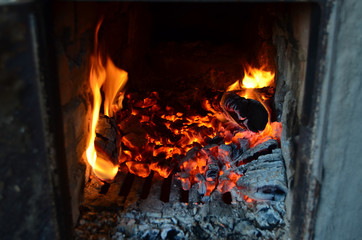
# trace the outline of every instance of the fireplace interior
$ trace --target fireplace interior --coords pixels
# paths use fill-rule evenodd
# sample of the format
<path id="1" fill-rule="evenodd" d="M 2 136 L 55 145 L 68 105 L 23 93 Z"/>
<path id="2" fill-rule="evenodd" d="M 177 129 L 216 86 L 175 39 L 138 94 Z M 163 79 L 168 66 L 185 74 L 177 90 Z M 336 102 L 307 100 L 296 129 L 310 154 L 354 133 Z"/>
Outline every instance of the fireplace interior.
<path id="1" fill-rule="evenodd" d="M 326 59 L 331 53 L 327 32 L 334 5 L 325 1 L 285 2 L 272 1 L 162 2 L 83 2 L 57 1 L 52 3 L 26 3 L 1 8 L 9 20 L 0 19 L 0 25 L 11 38 L 15 49 L 27 49 L 25 56 L 29 63 L 26 76 L 40 76 L 27 90 L 32 94 L 24 94 L 21 100 L 35 108 L 28 123 L 37 134 L 32 140 L 19 137 L 19 141 L 33 144 L 31 156 L 38 155 L 41 172 L 37 181 L 36 196 L 44 194 L 45 210 L 35 214 L 35 219 L 42 218 L 40 230 L 29 230 L 33 218 L 27 218 L 22 228 L 14 229 L 14 218 L 10 218 L 6 226 L 11 230 L 6 236 L 20 238 L 28 233 L 62 239 L 307 239 L 313 238 L 322 178 L 321 147 L 326 144 L 322 121 L 327 113 L 319 107 L 329 101 L 328 88 L 323 81 L 328 78 Z M 0 198 L 12 196 L 32 187 L 21 185 L 19 178 L 0 185 Z M 38 209 L 40 201 L 29 198 L 30 209 Z M 12 170 L 1 174 L 7 179 L 12 179 Z M 26 135 L 31 127 L 20 127 L 21 134 Z M 21 165 L 20 171 L 30 170 L 28 163 Z M 22 85 L 10 85 L 21 92 Z M 256 83 L 258 79 L 267 80 L 267 83 Z M 18 36 L 12 29 L 22 29 Z M 14 120 L 4 117 L 6 124 Z M 10 194 L 7 185 L 14 185 Z M 17 155 L 6 154 L 15 160 Z"/>
<path id="2" fill-rule="evenodd" d="M 317 11 L 313 4 L 249 3 L 71 3 L 60 2 L 54 5 L 54 27 L 56 56 L 58 64 L 60 97 L 64 130 L 65 153 L 75 235 L 77 239 L 99 238 L 166 239 L 240 238 L 253 239 L 258 237 L 278 239 L 288 237 L 291 205 L 286 197 L 293 178 L 296 137 L 299 129 L 296 121 L 301 118 L 303 93 L 307 64 L 311 25 L 312 11 Z M 97 152 L 117 167 L 113 176 L 106 176 L 92 169 L 85 154 L 92 129 L 92 110 L 95 104 L 90 77 L 95 63 L 90 61 L 95 55 L 105 67 L 111 61 L 117 69 L 128 75 L 128 81 L 113 86 L 122 104 L 112 115 L 99 117 L 95 140 Z M 226 107 L 221 103 L 229 91 L 239 92 L 238 98 L 247 90 L 242 87 L 230 90 L 231 85 L 246 76 L 252 67 L 273 75 L 274 82 L 255 91 L 260 95 L 256 102 L 263 102 L 268 117 L 258 115 L 254 121 L 252 115 L 260 110 L 258 104 L 251 104 L 247 121 L 242 124 L 243 129 L 226 125 L 216 117 Z M 264 138 L 257 134 L 266 128 L 262 121 L 268 121 L 269 135 Z M 255 135 L 250 136 L 236 135 L 238 131 Z M 189 165 L 200 164 L 198 172 Z M 205 108 L 205 101 L 212 107 Z M 206 163 L 199 163 L 204 157 Z M 261 96 L 269 100 L 262 101 Z M 244 180 L 237 180 L 242 175 Z M 104 102 L 101 111 L 106 107 Z"/>

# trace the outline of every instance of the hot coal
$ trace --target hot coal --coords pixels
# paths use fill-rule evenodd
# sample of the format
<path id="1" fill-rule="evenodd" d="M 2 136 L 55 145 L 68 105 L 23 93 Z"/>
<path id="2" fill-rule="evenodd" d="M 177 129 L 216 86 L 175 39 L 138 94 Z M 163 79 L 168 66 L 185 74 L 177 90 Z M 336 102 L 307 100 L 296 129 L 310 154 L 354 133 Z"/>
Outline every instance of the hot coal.
<path id="1" fill-rule="evenodd" d="M 216 180 L 219 174 L 219 170 L 218 161 L 215 157 L 211 155 L 207 160 L 207 163 L 205 175 L 207 181 L 212 181 Z"/>
<path id="2" fill-rule="evenodd" d="M 209 182 L 217 179 L 220 171 L 226 171 L 225 166 L 229 167 L 232 161 L 237 165 L 256 159 L 261 154 L 247 153 L 248 149 L 271 138 L 278 139 L 280 133 L 272 131 L 276 125 L 270 124 L 266 132 L 259 132 L 260 129 L 264 129 L 268 119 L 268 114 L 262 104 L 257 101 L 240 97 L 235 92 L 219 92 L 210 90 L 211 104 L 214 109 L 208 108 L 206 103 L 196 104 L 186 98 L 172 99 L 172 103 L 178 106 L 177 110 L 169 106 L 169 100 L 162 99 L 163 95 L 153 92 L 144 99 L 136 94 L 127 94 L 125 101 L 125 108 L 117 113 L 119 132 L 121 133 L 122 151 L 119 162 L 125 162 L 131 172 L 142 177 L 147 177 L 151 170 L 158 173 L 166 179 L 172 171 L 188 167 L 193 168 L 196 161 L 202 173 Z M 191 177 L 184 178 L 182 183 L 185 190 L 189 189 L 194 182 L 192 178 L 198 172 L 194 172 Z M 229 117 L 234 114 L 238 116 L 239 125 L 235 123 L 235 119 L 231 118 L 226 122 L 218 116 L 225 115 Z M 216 160 L 212 163 L 207 159 L 212 157 Z M 181 101 L 185 101 L 184 105 L 175 104 Z M 207 111 L 198 109 L 202 105 Z M 256 117 L 255 124 L 250 120 Z M 212 190 L 208 189 L 206 196 Z M 258 121 L 263 123 L 262 128 Z M 241 129 L 241 120 L 243 124 Z M 190 162 L 190 159 L 196 160 Z"/>
<path id="3" fill-rule="evenodd" d="M 209 164 L 207 167 L 206 174 L 205 174 L 208 181 L 212 181 L 216 180 L 219 174 L 219 168 L 217 164 Z"/>

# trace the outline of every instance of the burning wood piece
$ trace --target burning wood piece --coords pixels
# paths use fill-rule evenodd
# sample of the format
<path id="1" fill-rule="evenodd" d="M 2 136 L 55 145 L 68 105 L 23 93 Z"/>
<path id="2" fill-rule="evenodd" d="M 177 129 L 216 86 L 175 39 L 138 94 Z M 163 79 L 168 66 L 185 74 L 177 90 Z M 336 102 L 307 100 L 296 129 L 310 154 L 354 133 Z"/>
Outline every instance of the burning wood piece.
<path id="1" fill-rule="evenodd" d="M 241 190 L 242 193 L 254 199 L 259 200 L 269 200 L 280 201 L 284 200 L 287 192 L 286 176 L 284 163 L 283 161 L 281 149 L 280 148 L 272 151 L 272 153 L 270 154 L 259 156 L 258 159 L 244 165 L 242 165 L 236 168 L 236 173 L 243 175 L 237 180 L 237 185 Z"/>
<path id="2" fill-rule="evenodd" d="M 251 99 L 246 99 L 240 96 L 233 92 L 227 92 L 223 94 L 220 103 L 221 107 L 224 113 L 228 119 L 235 122 L 239 125 L 251 131 L 256 132 L 264 130 L 266 125 L 268 121 L 268 112 L 261 103 L 255 100 Z"/>
<path id="3" fill-rule="evenodd" d="M 114 119 L 100 113 L 96 129 L 95 147 L 97 151 L 98 155 L 104 159 L 111 161 L 113 164 L 118 165 L 118 160 L 119 150 L 118 137 L 116 123 Z"/>

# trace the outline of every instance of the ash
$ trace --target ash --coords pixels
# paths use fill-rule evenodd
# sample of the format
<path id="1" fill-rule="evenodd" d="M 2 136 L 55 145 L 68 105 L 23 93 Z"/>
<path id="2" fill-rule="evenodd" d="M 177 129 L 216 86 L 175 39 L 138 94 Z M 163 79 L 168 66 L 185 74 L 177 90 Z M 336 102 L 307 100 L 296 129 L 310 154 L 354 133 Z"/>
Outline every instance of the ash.
<path id="1" fill-rule="evenodd" d="M 256 201 L 248 202 L 246 201 L 226 203 L 222 200 L 222 195 L 215 191 L 211 196 L 209 202 L 203 203 L 184 203 L 180 202 L 170 203 L 166 203 L 159 201 L 146 200 L 137 202 L 129 206 L 126 210 L 100 211 L 89 211 L 83 214 L 75 231 L 76 239 L 112 239 L 116 240 L 129 239 L 197 239 L 281 239 L 286 234 L 286 225 L 283 219 L 285 212 L 284 202 L 280 201 Z"/>

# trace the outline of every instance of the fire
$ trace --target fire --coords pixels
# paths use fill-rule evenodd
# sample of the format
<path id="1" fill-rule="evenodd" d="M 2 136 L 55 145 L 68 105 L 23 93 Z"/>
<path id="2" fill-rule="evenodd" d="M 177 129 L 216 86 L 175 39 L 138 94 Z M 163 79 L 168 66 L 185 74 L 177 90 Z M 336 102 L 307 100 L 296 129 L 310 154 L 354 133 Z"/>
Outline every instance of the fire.
<path id="1" fill-rule="evenodd" d="M 97 37 L 101 22 L 96 27 L 95 50 L 90 59 L 91 66 L 89 79 L 93 97 L 93 103 L 91 129 L 88 146 L 86 152 L 87 159 L 97 177 L 104 180 L 113 180 L 118 171 L 119 166 L 126 166 L 130 173 L 143 177 L 148 177 L 153 170 L 166 179 L 173 171 L 182 184 L 184 190 L 188 190 L 194 184 L 198 184 L 198 190 L 201 195 L 210 196 L 213 191 L 219 191 L 223 193 L 237 188 L 237 181 L 242 175 L 233 171 L 233 167 L 239 163 L 232 162 L 234 154 L 241 153 L 270 139 L 275 139 L 279 141 L 282 129 L 281 122 L 270 122 L 270 109 L 268 105 L 268 100 L 274 93 L 274 81 L 275 73 L 271 71 L 265 71 L 266 67 L 257 68 L 246 66 L 244 77 L 241 81 L 238 80 L 228 87 L 226 91 L 233 91 L 241 97 L 255 99 L 252 101 L 243 99 L 235 104 L 236 108 L 240 102 L 252 102 L 259 101 L 267 110 L 269 114 L 268 122 L 265 128 L 256 128 L 253 133 L 248 127 L 231 123 L 234 118 L 226 122 L 224 114 L 213 107 L 213 100 L 218 99 L 220 95 L 215 95 L 213 99 L 199 99 L 203 104 L 199 108 L 192 106 L 194 102 L 186 103 L 183 97 L 172 99 L 177 102 L 176 107 L 170 106 L 168 100 L 169 95 L 162 96 L 159 92 L 152 92 L 145 96 L 139 96 L 139 93 L 130 93 L 126 95 L 124 89 L 129 76 L 124 70 L 117 68 L 108 56 L 104 62 L 98 50 L 98 44 Z M 104 114 L 117 120 L 117 126 L 120 134 L 119 139 L 122 145 L 118 162 L 113 162 L 97 152 L 94 143 L 96 136 L 95 132 L 102 103 L 101 89 L 104 94 Z M 244 117 L 240 112 L 239 119 L 246 121 L 252 118 Z M 245 195 L 247 202 L 253 201 Z M 122 105 L 123 99 L 126 103 L 124 109 Z M 256 114 L 250 110 L 249 114 Z M 253 115 L 260 119 L 259 115 Z"/>
<path id="2" fill-rule="evenodd" d="M 264 66 L 260 68 L 255 68 L 249 65 L 248 64 L 244 70 L 244 77 L 241 81 L 237 80 L 227 88 L 227 91 L 237 91 L 241 97 L 247 98 L 251 98 L 262 102 L 263 103 L 268 97 L 263 96 L 263 94 L 256 94 L 254 89 L 259 89 L 269 87 L 274 87 L 275 72 L 263 70 L 267 67 Z"/>
<path id="3" fill-rule="evenodd" d="M 274 83 L 274 78 L 275 74 L 273 72 L 269 71 L 264 71 L 264 66 L 260 69 L 251 67 L 252 66 L 247 66 L 247 69 L 243 72 L 245 72 L 245 75 L 242 81 L 242 87 L 246 89 L 250 89 L 268 87 L 272 86 Z"/>
<path id="4" fill-rule="evenodd" d="M 263 131 L 256 132 L 240 129 L 236 129 L 226 123 L 222 122 L 215 126 L 216 135 L 222 139 L 222 143 L 213 147 L 206 146 L 200 141 L 200 147 L 195 149 L 194 154 L 187 158 L 180 164 L 181 172 L 176 175 L 181 180 L 184 190 L 188 190 L 192 184 L 198 184 L 199 188 L 199 193 L 205 196 L 209 196 L 216 189 L 222 193 L 229 191 L 234 188 L 237 188 L 237 181 L 242 176 L 232 171 L 231 166 L 230 149 L 236 148 L 244 148 L 242 142 L 251 148 L 256 146 L 271 139 L 280 140 L 282 130 L 282 126 L 280 122 L 270 122 L 270 108 L 266 102 L 274 93 L 274 73 L 270 71 L 265 71 L 263 67 L 259 69 L 248 66 L 245 71 L 245 75 L 242 81 L 237 80 L 227 88 L 227 91 L 233 91 L 243 98 L 251 98 L 262 103 L 269 113 L 268 123 Z M 210 101 L 206 101 L 203 106 L 213 113 L 214 118 L 223 119 L 218 116 L 217 111 L 213 111 L 213 107 Z M 208 170 L 210 163 L 215 165 L 215 163 L 223 167 L 219 171 L 217 166 L 213 171 Z M 245 195 L 244 200 L 249 203 L 254 200 Z M 206 177 L 199 177 L 201 175 Z"/>
<path id="5" fill-rule="evenodd" d="M 110 117 L 112 117 L 114 113 L 121 109 L 122 109 L 122 103 L 124 96 L 124 88 L 127 82 L 128 78 L 128 74 L 124 70 L 117 68 L 108 56 L 106 67 L 106 80 L 103 85 L 102 89 L 105 95 L 104 106 L 104 114 Z"/>
<path id="6" fill-rule="evenodd" d="M 230 166 L 230 153 L 225 150 L 215 147 L 205 150 L 201 149 L 208 145 L 210 141 L 216 137 L 220 138 L 226 146 L 240 146 L 239 139 L 246 139 L 249 147 L 253 147 L 270 139 L 280 139 L 281 129 L 281 123 L 276 122 L 268 123 L 263 131 L 253 132 L 241 129 L 236 130 L 226 122 L 219 121 L 217 112 L 208 112 L 202 114 L 188 110 L 191 106 L 184 106 L 185 109 L 175 109 L 168 105 L 163 104 L 160 94 L 152 91 L 147 97 L 143 98 L 135 94 L 128 94 L 125 99 L 128 107 L 117 112 L 120 121 L 126 121 L 139 122 L 137 129 L 141 132 L 139 136 L 131 134 L 122 136 L 121 140 L 124 146 L 123 152 L 120 162 L 125 162 L 131 172 L 142 177 L 146 177 L 150 174 L 151 170 L 156 172 L 166 179 L 177 165 L 184 172 L 188 175 L 180 178 L 185 189 L 200 181 L 197 176 L 206 174 L 210 161 L 210 156 L 221 161 L 224 167 L 220 172 L 220 177 Z M 209 195 L 215 189 L 229 189 L 236 186 L 236 181 L 240 176 L 234 173 L 226 172 L 225 178 L 229 179 L 220 185 L 210 177 L 205 177 L 205 181 L 199 189 L 205 190 L 205 196 Z M 266 87 L 266 83 L 273 85 L 274 74 L 260 69 L 249 67 L 242 82 L 253 80 L 256 87 Z M 257 93 L 237 81 L 229 87 L 227 91 L 237 91 L 241 96 L 245 96 L 245 92 L 262 103 L 267 108 L 265 101 L 268 97 L 263 95 L 263 92 Z M 210 102 L 204 101 L 204 107 L 210 111 Z M 143 138 L 143 145 L 139 145 L 135 139 Z M 127 131 L 119 124 L 121 132 Z"/>
<path id="7" fill-rule="evenodd" d="M 105 66 L 102 62 L 101 54 L 97 51 L 98 43 L 98 33 L 101 23 L 99 22 L 96 29 L 95 38 L 95 49 L 93 54 L 90 59 L 90 70 L 89 81 L 93 96 L 93 104 L 91 126 L 88 146 L 86 150 L 86 155 L 88 163 L 91 165 L 96 176 L 104 180 L 112 180 L 118 172 L 118 162 L 114 163 L 97 155 L 94 142 L 96 135 L 95 131 L 97 124 L 102 101 L 101 88 L 103 85 L 103 90 L 105 95 L 104 110 L 105 115 L 109 116 L 113 116 L 113 111 L 109 110 L 113 107 L 116 110 L 120 109 L 124 93 L 123 90 L 127 80 L 127 72 L 117 68 L 108 56 Z M 116 99 L 116 105 L 112 104 Z"/>

